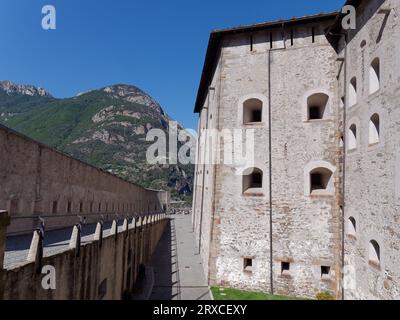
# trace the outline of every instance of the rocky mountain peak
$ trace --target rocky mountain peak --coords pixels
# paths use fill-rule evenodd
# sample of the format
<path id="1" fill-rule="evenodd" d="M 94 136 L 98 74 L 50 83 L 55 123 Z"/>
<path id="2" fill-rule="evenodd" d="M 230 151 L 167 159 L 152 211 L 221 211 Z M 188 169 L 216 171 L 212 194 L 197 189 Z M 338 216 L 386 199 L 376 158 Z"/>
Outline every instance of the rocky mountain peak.
<path id="1" fill-rule="evenodd" d="M 0 91 L 4 91 L 7 95 L 24 95 L 34 97 L 51 97 L 51 96 L 47 91 L 40 87 L 36 87 L 32 85 L 25 85 L 15 84 L 10 81 L 6 80 L 2 81 L 0 81 Z"/>
<path id="2" fill-rule="evenodd" d="M 117 85 L 108 86 L 102 89 L 101 90 L 110 95 L 114 98 L 118 98 L 132 103 L 136 103 L 148 106 L 156 111 L 161 115 L 165 115 L 164 111 L 157 101 L 156 101 L 149 95 L 140 89 L 135 86 L 131 85 L 121 84 L 115 84 Z"/>

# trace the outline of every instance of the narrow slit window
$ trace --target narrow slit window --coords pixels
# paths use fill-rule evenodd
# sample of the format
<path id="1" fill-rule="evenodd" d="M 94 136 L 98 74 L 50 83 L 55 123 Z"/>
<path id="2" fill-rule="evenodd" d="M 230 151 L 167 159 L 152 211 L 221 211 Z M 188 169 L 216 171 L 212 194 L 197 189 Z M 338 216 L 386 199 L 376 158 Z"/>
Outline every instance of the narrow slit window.
<path id="1" fill-rule="evenodd" d="M 294 30 L 292 29 L 290 33 L 291 41 L 291 46 L 295 45 L 294 44 Z"/>
<path id="2" fill-rule="evenodd" d="M 253 49 L 253 35 L 251 35 L 250 38 L 250 50 L 252 53 Z"/>
<path id="3" fill-rule="evenodd" d="M 312 27 L 312 43 L 315 43 L 315 27 Z"/>
<path id="4" fill-rule="evenodd" d="M 72 207 L 71 201 L 68 201 L 67 208 L 67 213 L 71 213 Z"/>
<path id="5" fill-rule="evenodd" d="M 271 31 L 270 36 L 270 49 L 273 49 L 273 34 Z"/>
<path id="6" fill-rule="evenodd" d="M 58 205 L 57 201 L 53 201 L 52 208 L 52 213 L 57 213 L 57 209 Z"/>

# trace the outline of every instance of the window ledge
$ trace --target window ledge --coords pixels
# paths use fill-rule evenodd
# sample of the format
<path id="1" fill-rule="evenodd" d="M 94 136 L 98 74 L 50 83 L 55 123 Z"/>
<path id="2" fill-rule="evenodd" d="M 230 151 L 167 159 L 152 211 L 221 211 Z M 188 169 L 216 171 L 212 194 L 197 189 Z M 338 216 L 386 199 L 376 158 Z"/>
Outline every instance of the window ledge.
<path id="1" fill-rule="evenodd" d="M 368 261 L 369 266 L 373 267 L 374 269 L 381 270 L 381 266 L 380 262 L 371 260 Z"/>
<path id="2" fill-rule="evenodd" d="M 251 190 L 246 190 L 242 195 L 245 197 L 263 197 L 265 196 L 263 192 L 257 192 L 256 189 L 249 189 Z"/>
<path id="3" fill-rule="evenodd" d="M 332 279 L 331 275 L 322 275 L 321 278 L 322 281 L 327 282 L 331 282 L 332 280 Z"/>
<path id="4" fill-rule="evenodd" d="M 248 123 L 243 123 L 243 126 L 262 126 L 266 123 L 262 122 L 246 122 Z"/>
<path id="5" fill-rule="evenodd" d="M 291 273 L 290 275 L 290 271 L 284 271 L 281 273 L 281 277 L 283 278 L 287 278 L 288 279 L 292 278 Z"/>
<path id="6" fill-rule="evenodd" d="M 329 197 L 334 196 L 334 192 L 329 191 L 325 190 L 315 190 L 311 192 L 310 195 L 312 197 L 329 196 Z"/>
<path id="7" fill-rule="evenodd" d="M 328 119 L 314 119 L 304 120 L 303 123 L 317 123 L 332 122 L 332 119 L 330 118 L 326 118 Z"/>
<path id="8" fill-rule="evenodd" d="M 379 145 L 381 141 L 379 141 L 374 143 L 370 143 L 369 142 L 368 147 L 375 147 Z"/>
<path id="9" fill-rule="evenodd" d="M 369 93 L 368 98 L 371 99 L 372 99 L 379 95 L 381 91 L 381 88 L 379 88 L 379 89 L 372 93 Z"/>
<path id="10" fill-rule="evenodd" d="M 253 273 L 253 268 L 251 267 L 246 267 L 246 269 L 245 267 L 243 271 L 246 273 Z"/>

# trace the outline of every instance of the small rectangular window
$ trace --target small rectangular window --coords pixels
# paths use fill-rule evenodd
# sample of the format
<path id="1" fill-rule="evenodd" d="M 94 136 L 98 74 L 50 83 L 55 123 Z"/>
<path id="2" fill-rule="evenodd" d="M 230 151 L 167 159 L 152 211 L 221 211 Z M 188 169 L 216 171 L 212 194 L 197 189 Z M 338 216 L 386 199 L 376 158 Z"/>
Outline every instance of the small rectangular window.
<path id="1" fill-rule="evenodd" d="M 252 53 L 253 49 L 253 37 L 251 34 L 250 39 L 250 50 Z"/>
<path id="2" fill-rule="evenodd" d="M 98 212 L 101 212 L 101 202 L 99 202 L 98 207 Z"/>
<path id="3" fill-rule="evenodd" d="M 83 211 L 83 204 L 81 201 L 79 207 L 79 212 L 82 213 Z"/>
<path id="4" fill-rule="evenodd" d="M 290 263 L 288 262 L 281 262 L 281 274 L 284 275 L 289 275 L 290 273 Z"/>
<path id="5" fill-rule="evenodd" d="M 71 201 L 68 201 L 67 208 L 67 213 L 71 213 L 72 207 Z"/>
<path id="6" fill-rule="evenodd" d="M 253 259 L 251 258 L 244 258 L 244 271 L 251 272 L 253 271 Z"/>
<path id="7" fill-rule="evenodd" d="M 90 202 L 90 212 L 93 212 L 93 202 Z"/>
<path id="8" fill-rule="evenodd" d="M 57 213 L 57 204 L 58 206 L 57 201 L 53 201 L 52 208 L 52 213 Z"/>
<path id="9" fill-rule="evenodd" d="M 330 277 L 330 271 L 331 267 L 329 266 L 321 266 L 321 277 L 322 279 L 326 279 Z"/>

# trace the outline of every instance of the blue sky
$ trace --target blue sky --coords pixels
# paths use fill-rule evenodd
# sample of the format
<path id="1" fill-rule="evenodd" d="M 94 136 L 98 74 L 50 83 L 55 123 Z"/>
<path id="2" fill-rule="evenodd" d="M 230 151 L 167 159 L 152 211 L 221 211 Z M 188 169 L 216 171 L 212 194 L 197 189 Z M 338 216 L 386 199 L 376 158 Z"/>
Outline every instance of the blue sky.
<path id="1" fill-rule="evenodd" d="M 100 88 L 110 84 L 123 83 L 136 85 L 157 99 L 167 113 L 188 128 L 196 128 L 197 115 L 193 114 L 193 108 L 210 31 L 214 29 L 336 10 L 340 8 L 345 0 L 249 0 L 245 1 L 227 0 L 146 0 L 0 0 L 0 78 L 20 83 L 37 85 L 45 88 L 56 97 L 70 97 L 87 90 Z M 41 8 L 47 4 L 55 5 L 57 12 L 57 31 L 44 31 L 41 27 Z"/>

